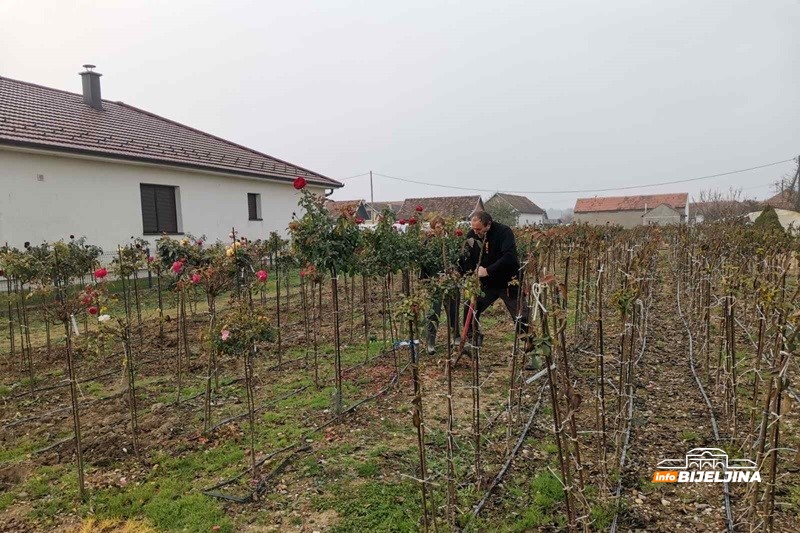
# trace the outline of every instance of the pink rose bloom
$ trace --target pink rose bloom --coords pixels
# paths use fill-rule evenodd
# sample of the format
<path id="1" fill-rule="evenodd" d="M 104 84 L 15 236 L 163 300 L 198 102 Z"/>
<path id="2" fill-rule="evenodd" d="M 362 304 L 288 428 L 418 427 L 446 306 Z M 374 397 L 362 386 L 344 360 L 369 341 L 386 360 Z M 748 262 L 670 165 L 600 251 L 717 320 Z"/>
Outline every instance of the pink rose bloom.
<path id="1" fill-rule="evenodd" d="M 226 329 L 225 329 L 221 331 L 221 339 L 223 342 L 227 341 L 230 336 L 230 331 Z"/>
<path id="2" fill-rule="evenodd" d="M 267 272 L 263 270 L 259 270 L 256 274 L 256 278 L 257 277 L 259 281 L 263 282 L 267 281 L 268 277 L 268 273 Z"/>
<path id="3" fill-rule="evenodd" d="M 192 275 L 191 282 L 194 284 L 198 284 L 201 280 L 201 276 L 199 273 L 195 273 Z"/>
<path id="4" fill-rule="evenodd" d="M 180 261 L 175 261 L 172 265 L 171 269 L 175 274 L 179 274 L 183 268 L 183 263 Z"/>
<path id="5" fill-rule="evenodd" d="M 95 278 L 99 279 L 103 279 L 107 276 L 108 272 L 106 268 L 100 268 L 96 270 L 95 270 L 94 274 Z"/>
<path id="6" fill-rule="evenodd" d="M 155 261 L 155 257 L 153 256 L 148 256 L 147 260 L 149 264 Z"/>

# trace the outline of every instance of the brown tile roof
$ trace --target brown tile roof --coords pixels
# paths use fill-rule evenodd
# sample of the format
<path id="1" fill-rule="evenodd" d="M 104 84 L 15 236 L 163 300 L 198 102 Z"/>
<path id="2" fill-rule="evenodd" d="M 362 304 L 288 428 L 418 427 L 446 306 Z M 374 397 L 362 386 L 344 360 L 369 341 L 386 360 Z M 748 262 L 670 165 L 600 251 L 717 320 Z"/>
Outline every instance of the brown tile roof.
<path id="1" fill-rule="evenodd" d="M 423 215 L 424 216 L 434 213 L 446 217 L 452 217 L 461 220 L 468 218 L 475 210 L 483 210 L 483 205 L 480 195 L 473 196 L 436 197 L 422 198 L 412 198 L 406 199 L 397 214 L 398 218 L 410 218 L 416 214 L 416 206 L 420 205 L 424 208 Z"/>
<path id="2" fill-rule="evenodd" d="M 299 176 L 306 178 L 308 182 L 329 187 L 341 187 L 342 183 L 306 169 L 120 102 L 103 100 L 103 110 L 97 110 L 84 103 L 83 95 L 0 77 L 0 145 L 10 145 L 156 163 L 228 173 L 290 181 Z"/>
<path id="3" fill-rule="evenodd" d="M 544 210 L 538 206 L 528 198 L 524 196 L 507 194 L 505 193 L 497 193 L 487 201 L 487 203 L 495 201 L 503 202 L 510 206 L 520 214 L 545 214 Z"/>
<path id="4" fill-rule="evenodd" d="M 792 201 L 793 197 L 792 191 L 788 190 L 785 190 L 762 202 L 766 205 L 768 205 L 776 209 L 794 210 L 794 206 Z"/>
<path id="5" fill-rule="evenodd" d="M 646 205 L 648 209 L 654 208 L 663 203 L 675 209 L 681 209 L 685 208 L 688 198 L 688 193 L 674 193 L 670 194 L 645 195 L 633 196 L 605 197 L 582 198 L 577 200 L 574 209 L 574 213 L 600 212 L 613 211 L 644 210 Z"/>
<path id="6" fill-rule="evenodd" d="M 331 215 L 338 216 L 345 212 L 356 213 L 360 206 L 365 202 L 362 200 L 352 200 L 342 201 L 326 200 L 325 205 L 326 208 Z"/>

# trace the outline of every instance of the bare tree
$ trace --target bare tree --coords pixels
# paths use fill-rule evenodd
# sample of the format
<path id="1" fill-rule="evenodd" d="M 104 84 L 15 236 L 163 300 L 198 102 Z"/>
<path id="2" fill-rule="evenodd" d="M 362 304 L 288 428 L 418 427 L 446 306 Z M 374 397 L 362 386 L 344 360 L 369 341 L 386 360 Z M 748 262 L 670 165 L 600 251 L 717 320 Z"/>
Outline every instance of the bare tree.
<path id="1" fill-rule="evenodd" d="M 756 201 L 752 199 L 743 199 L 741 189 L 736 189 L 732 187 L 726 194 L 718 190 L 705 190 L 700 192 L 699 201 L 693 203 L 690 209 L 694 212 L 690 214 L 695 218 L 702 217 L 702 220 L 707 222 L 737 218 L 757 209 L 758 205 Z"/>

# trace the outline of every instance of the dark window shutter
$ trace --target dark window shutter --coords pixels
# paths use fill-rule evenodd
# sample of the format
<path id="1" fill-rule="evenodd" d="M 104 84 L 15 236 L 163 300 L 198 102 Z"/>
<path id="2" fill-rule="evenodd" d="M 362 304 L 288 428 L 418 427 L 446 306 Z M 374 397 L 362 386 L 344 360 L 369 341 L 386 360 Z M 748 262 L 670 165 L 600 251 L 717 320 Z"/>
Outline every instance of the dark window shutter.
<path id="1" fill-rule="evenodd" d="M 247 193 L 248 207 L 248 212 L 249 220 L 258 220 L 257 199 L 257 195 L 254 193 Z"/>
<path id="2" fill-rule="evenodd" d="M 155 186 L 142 184 L 140 186 L 143 224 L 143 233 L 158 233 L 158 221 L 156 205 L 156 197 Z"/>
<path id="3" fill-rule="evenodd" d="M 175 201 L 175 187 L 159 186 L 156 191 L 156 203 L 158 214 L 159 232 L 178 233 L 176 202 Z"/>
<path id="4" fill-rule="evenodd" d="M 154 234 L 163 232 L 172 233 L 178 233 L 176 197 L 175 196 L 175 187 L 158 185 L 140 184 L 140 189 L 142 209 L 143 229 L 143 233 L 148 234 Z"/>

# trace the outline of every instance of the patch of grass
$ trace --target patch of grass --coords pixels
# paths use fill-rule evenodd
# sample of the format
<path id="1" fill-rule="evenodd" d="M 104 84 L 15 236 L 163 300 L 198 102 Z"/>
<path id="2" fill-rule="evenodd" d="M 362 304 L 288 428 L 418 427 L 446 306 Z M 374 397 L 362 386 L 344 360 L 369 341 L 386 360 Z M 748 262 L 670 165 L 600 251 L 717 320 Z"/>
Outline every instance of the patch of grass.
<path id="1" fill-rule="evenodd" d="M 83 386 L 83 392 L 90 395 L 96 396 L 100 396 L 105 390 L 102 384 L 92 381 Z"/>
<path id="2" fill-rule="evenodd" d="M 692 442 L 698 439 L 698 434 L 696 431 L 688 429 L 684 429 L 681 433 L 681 438 L 683 441 Z"/>
<path id="3" fill-rule="evenodd" d="M 94 518 L 87 518 L 82 521 L 81 524 L 73 529 L 67 530 L 70 533 L 154 533 L 155 530 L 147 524 L 141 522 L 131 521 L 105 520 L 98 520 Z"/>
<path id="4" fill-rule="evenodd" d="M 373 460 L 368 460 L 361 463 L 356 467 L 356 473 L 361 477 L 365 477 L 369 478 L 377 476 L 379 470 L 377 462 Z"/>
<path id="5" fill-rule="evenodd" d="M 558 446 L 553 442 L 548 442 L 550 441 L 546 442 L 543 442 L 540 448 L 540 449 L 546 453 L 550 454 L 554 454 L 558 453 Z"/>
<path id="6" fill-rule="evenodd" d="M 0 447 L 0 463 L 10 462 L 14 462 L 22 458 L 31 452 L 44 445 L 40 442 L 38 443 L 31 440 L 29 436 L 24 436 L 14 444 L 7 447 Z"/>
<path id="7" fill-rule="evenodd" d="M 10 396 L 13 390 L 9 387 L 4 385 L 0 385 L 0 398 L 3 398 L 7 396 Z"/>
<path id="8" fill-rule="evenodd" d="M 68 469 L 64 466 L 46 466 L 38 469 L 34 475 L 30 476 L 24 486 L 24 490 L 34 502 L 30 515 L 44 525 L 49 525 L 53 524 L 57 516 L 67 510 L 74 508 L 78 500 L 77 473 L 74 469 Z"/>
<path id="9" fill-rule="evenodd" d="M 608 503 L 606 504 L 598 504 L 591 507 L 590 512 L 590 520 L 592 523 L 592 529 L 597 531 L 609 529 L 615 515 L 615 509 L 613 504 Z"/>
<path id="10" fill-rule="evenodd" d="M 528 531 L 533 528 L 551 525 L 558 520 L 558 516 L 553 514 L 556 510 L 556 505 L 564 499 L 563 488 L 559 480 L 550 473 L 539 473 L 532 481 L 530 487 L 532 499 L 532 504 L 523 511 L 519 519 L 512 527 L 512 531 Z"/>
<path id="11" fill-rule="evenodd" d="M 207 532 L 218 526 L 217 531 L 233 532 L 233 525 L 218 502 L 197 492 L 190 479 L 178 477 L 167 477 L 148 481 L 140 485 L 123 489 L 114 488 L 98 492 L 92 497 L 92 503 L 97 515 L 110 518 L 127 519 L 145 516 L 158 530 L 175 531 Z"/>
<path id="12" fill-rule="evenodd" d="M 4 492 L 0 494 L 0 513 L 7 508 L 15 501 L 16 495 L 12 492 Z"/>
<path id="13" fill-rule="evenodd" d="M 420 530 L 421 504 L 420 489 L 412 482 L 400 483 L 369 482 L 356 487 L 344 487 L 336 494 L 329 495 L 318 501 L 319 510 L 334 509 L 342 517 L 341 521 L 331 528 L 332 532 L 366 531 L 377 532 L 415 532 Z"/>

